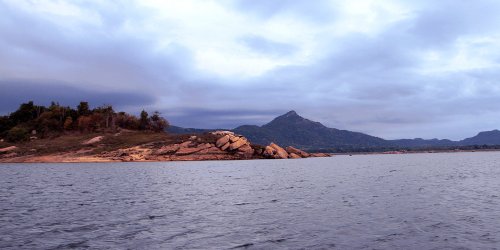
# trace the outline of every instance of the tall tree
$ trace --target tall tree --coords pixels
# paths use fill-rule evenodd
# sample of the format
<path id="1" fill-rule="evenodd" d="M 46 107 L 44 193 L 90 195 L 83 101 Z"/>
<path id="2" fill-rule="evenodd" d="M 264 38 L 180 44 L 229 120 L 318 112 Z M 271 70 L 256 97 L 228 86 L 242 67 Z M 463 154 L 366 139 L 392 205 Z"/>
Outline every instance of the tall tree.
<path id="1" fill-rule="evenodd" d="M 140 114 L 140 118 L 139 122 L 140 122 L 139 128 L 142 130 L 146 130 L 148 128 L 149 122 L 149 114 L 144 110 L 142 110 Z"/>
<path id="2" fill-rule="evenodd" d="M 156 132 L 160 132 L 165 131 L 163 130 L 169 126 L 169 122 L 162 117 L 161 117 L 159 112 L 157 111 L 155 111 L 151 117 L 151 129 Z"/>
<path id="3" fill-rule="evenodd" d="M 16 124 L 27 122 L 34 119 L 37 115 L 37 111 L 34 106 L 33 101 L 29 101 L 31 102 L 21 104 L 19 108 L 14 112 L 10 114 L 9 118 Z"/>
<path id="4" fill-rule="evenodd" d="M 84 102 L 82 101 L 77 107 L 78 115 L 80 116 L 84 115 L 88 115 L 90 114 L 90 110 L 89 107 L 88 102 Z"/>

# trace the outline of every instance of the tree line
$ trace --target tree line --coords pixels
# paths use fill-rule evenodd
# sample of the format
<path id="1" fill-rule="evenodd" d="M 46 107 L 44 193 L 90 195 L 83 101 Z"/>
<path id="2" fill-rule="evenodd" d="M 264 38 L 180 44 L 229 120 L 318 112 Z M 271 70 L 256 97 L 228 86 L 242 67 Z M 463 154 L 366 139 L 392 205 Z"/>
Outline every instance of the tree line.
<path id="1" fill-rule="evenodd" d="M 63 106 L 53 101 L 50 106 L 35 105 L 32 101 L 26 103 L 22 103 L 17 110 L 6 116 L 0 116 L 0 137 L 12 142 L 29 140 L 30 136 L 44 137 L 52 135 L 57 135 L 66 132 L 78 132 L 82 133 L 103 132 L 116 132 L 119 128 L 133 130 L 163 132 L 169 125 L 168 121 L 162 117 L 157 110 L 151 116 L 144 110 L 141 112 L 139 117 L 123 112 L 115 112 L 111 105 L 105 105 L 90 109 L 88 102 L 83 101 L 74 109 L 68 106 Z"/>

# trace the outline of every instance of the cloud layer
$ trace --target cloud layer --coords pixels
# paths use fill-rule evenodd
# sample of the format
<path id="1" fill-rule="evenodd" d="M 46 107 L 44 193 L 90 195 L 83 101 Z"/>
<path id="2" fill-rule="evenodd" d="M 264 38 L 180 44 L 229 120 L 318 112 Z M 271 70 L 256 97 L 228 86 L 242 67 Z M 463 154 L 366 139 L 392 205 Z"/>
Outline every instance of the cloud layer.
<path id="1" fill-rule="evenodd" d="M 159 110 L 174 124 L 193 127 L 229 128 L 244 124 L 261 124 L 291 109 L 308 118 L 319 121 L 328 126 L 364 132 L 388 139 L 410 137 L 461 139 L 482 130 L 500 128 L 500 112 L 496 104 L 500 97 L 500 30 L 498 26 L 500 3 L 490 0 L 468 1 L 380 1 L 368 0 L 344 1 L 301 1 L 291 0 L 269 1 L 162 1 L 158 0 L 134 1 L 30 1 L 6 0 L 0 3 L 0 113 L 5 114 L 28 99 L 43 103 L 53 100 L 72 106 L 80 100 L 88 100 L 96 105 L 111 104 L 131 112 L 137 112 L 142 109 Z"/>

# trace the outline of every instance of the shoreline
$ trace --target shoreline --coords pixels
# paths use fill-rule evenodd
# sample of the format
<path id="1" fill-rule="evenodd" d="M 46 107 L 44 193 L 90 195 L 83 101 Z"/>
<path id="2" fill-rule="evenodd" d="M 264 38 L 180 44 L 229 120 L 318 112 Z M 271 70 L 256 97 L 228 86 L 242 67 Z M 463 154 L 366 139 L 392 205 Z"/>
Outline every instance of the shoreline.
<path id="1" fill-rule="evenodd" d="M 109 163 L 128 162 L 132 163 L 151 162 L 193 162 L 216 161 L 231 161 L 254 160 L 270 160 L 267 158 L 258 158 L 240 159 L 236 158 L 230 159 L 178 159 L 175 160 L 167 159 L 160 160 L 156 159 L 148 159 L 124 161 L 117 159 L 107 158 L 96 156 L 67 156 L 67 152 L 66 154 L 61 154 L 37 156 L 26 156 L 10 158 L 4 158 L 0 159 L 0 164 L 5 163 L 13 163 L 17 164 L 30 163 Z M 485 149 L 483 150 L 454 150 L 432 151 L 418 151 L 395 153 L 380 152 L 352 153 L 330 153 L 329 156 L 355 156 L 378 155 L 391 155 L 414 154 L 428 154 L 445 153 L 449 154 L 456 153 L 469 153 L 492 152 L 500 152 L 500 149 Z"/>
<path id="2" fill-rule="evenodd" d="M 367 155 L 445 153 L 478 152 L 496 152 L 500 150 L 496 148 L 457 149 L 422 149 L 369 152 L 309 153 L 290 146 L 283 148 L 274 143 L 264 146 L 252 144 L 247 138 L 229 131 L 218 131 L 202 134 L 185 134 L 181 135 L 123 130 L 117 133 L 100 133 L 84 134 L 78 133 L 66 134 L 51 138 L 39 139 L 16 144 L 0 142 L 0 163 L 102 163 L 125 162 L 160 162 L 193 161 L 238 160 L 277 159 L 295 159 L 317 157 Z"/>
<path id="3" fill-rule="evenodd" d="M 314 157 L 329 157 L 331 154 L 319 153 L 309 153 L 290 146 L 284 148 L 274 143 L 264 146 L 252 144 L 247 138 L 229 131 L 217 131 L 199 135 L 171 135 L 163 133 L 149 133 L 129 131 L 123 131 L 115 134 L 70 134 L 48 139 L 42 139 L 16 144 L 0 144 L 0 162 L 9 163 L 54 163 L 105 162 L 153 162 L 186 161 L 231 160 L 268 159 L 294 159 Z"/>
<path id="4" fill-rule="evenodd" d="M 218 161 L 248 161 L 271 160 L 275 160 L 273 159 L 260 158 L 250 159 L 218 159 L 196 160 L 148 160 L 128 161 L 114 160 L 110 159 L 96 160 L 77 160 L 57 161 L 59 160 L 51 161 L 45 161 L 31 160 L 36 158 L 30 158 L 30 160 L 22 161 L 15 161 L 17 160 L 10 161 L 6 161 L 0 160 L 0 164 L 14 164 L 37 163 L 42 163 L 46 164 L 57 163 L 141 163 L 145 162 L 149 163 L 154 162 L 160 163 L 161 162 L 197 162 Z M 282 159 L 285 160 L 296 160 L 294 159 Z M 320 156 L 315 158 L 321 158 Z"/>
<path id="5" fill-rule="evenodd" d="M 477 149 L 475 150 L 433 150 L 411 151 L 402 151 L 380 152 L 363 152 L 341 153 L 329 153 L 330 155 L 335 156 L 346 155 L 350 156 L 359 155 L 389 155 L 410 154 L 423 154 L 444 153 L 463 153 L 467 152 L 471 153 L 478 152 L 500 152 L 500 149 Z"/>

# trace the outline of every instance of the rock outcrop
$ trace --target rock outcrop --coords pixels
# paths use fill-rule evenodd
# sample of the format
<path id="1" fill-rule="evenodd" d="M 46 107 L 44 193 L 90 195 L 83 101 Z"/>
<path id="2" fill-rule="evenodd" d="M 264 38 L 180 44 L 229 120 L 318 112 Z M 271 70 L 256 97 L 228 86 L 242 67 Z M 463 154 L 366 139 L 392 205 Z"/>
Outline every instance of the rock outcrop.
<path id="1" fill-rule="evenodd" d="M 216 147 L 220 148 L 221 147 L 227 144 L 230 140 L 230 136 L 229 135 L 225 135 L 223 136 L 216 141 Z"/>
<path id="2" fill-rule="evenodd" d="M 287 146 L 289 147 L 286 147 L 286 151 L 290 154 L 294 154 L 297 155 L 302 158 L 306 158 L 310 157 L 310 154 L 304 151 L 303 151 L 291 146 Z"/>
<path id="3" fill-rule="evenodd" d="M 31 159 L 35 161 L 46 162 L 56 161 L 65 162 L 96 161 L 184 161 L 258 159 L 295 159 L 311 157 L 329 156 L 325 154 L 310 154 L 293 147 L 288 147 L 284 148 L 274 142 L 267 146 L 253 145 L 247 138 L 229 131 L 214 131 L 206 134 L 167 138 L 170 140 L 159 140 L 123 148 L 118 148 L 108 151 L 101 151 L 106 145 L 105 135 L 99 136 L 77 142 L 83 147 L 79 150 L 71 151 L 41 156 L 36 159 L 32 157 L 38 151 L 23 151 L 19 148 L 15 146 L 0 148 L 0 160 L 5 161 L 27 161 Z"/>
<path id="4" fill-rule="evenodd" d="M 275 158 L 280 159 L 287 159 L 289 155 L 287 151 L 281 147 L 274 143 L 271 143 L 269 146 L 273 148 L 275 151 Z"/>
<path id="5" fill-rule="evenodd" d="M 82 142 L 83 145 L 89 145 L 94 144 L 100 142 L 101 142 L 104 137 L 105 136 L 98 136 L 93 138 L 92 138 L 86 141 Z"/>
<path id="6" fill-rule="evenodd" d="M 2 154 L 10 152 L 18 149 L 18 147 L 14 146 L 8 146 L 10 147 L 0 148 L 0 154 Z"/>
<path id="7" fill-rule="evenodd" d="M 326 153 L 313 153 L 309 156 L 312 157 L 330 157 L 330 155 Z"/>
<path id="8" fill-rule="evenodd" d="M 284 149 L 278 145 L 274 143 L 269 144 L 271 145 L 265 147 L 262 151 L 261 155 L 265 158 L 274 159 L 294 159 L 314 157 L 330 157 L 330 155 L 325 153 L 317 153 L 311 154 L 291 146 L 287 147 Z"/>
<path id="9" fill-rule="evenodd" d="M 275 158 L 276 152 L 276 150 L 272 147 L 270 146 L 266 146 L 263 151 L 262 155 L 267 158 Z"/>
<path id="10" fill-rule="evenodd" d="M 221 136 L 217 140 L 215 146 L 221 150 L 230 153 L 234 154 L 239 157 L 245 159 L 251 159 L 254 155 L 255 151 L 252 147 L 249 141 L 243 136 L 237 135 L 232 132 L 228 131 L 216 131 L 210 133 L 216 136 Z"/>
<path id="11" fill-rule="evenodd" d="M 313 157 L 328 157 L 331 155 L 325 154 L 311 154 L 296 148 L 290 146 L 285 149 L 275 143 L 271 143 L 270 145 L 264 147 L 256 145 L 252 145 L 247 138 L 230 131 L 216 131 L 210 133 L 218 137 L 215 143 L 215 147 L 223 151 L 237 156 L 241 159 L 259 158 L 276 159 L 295 159 Z"/>

